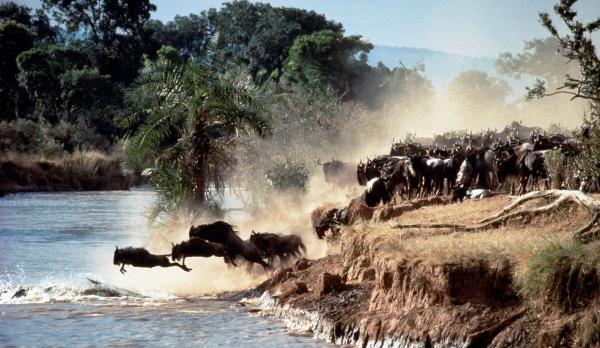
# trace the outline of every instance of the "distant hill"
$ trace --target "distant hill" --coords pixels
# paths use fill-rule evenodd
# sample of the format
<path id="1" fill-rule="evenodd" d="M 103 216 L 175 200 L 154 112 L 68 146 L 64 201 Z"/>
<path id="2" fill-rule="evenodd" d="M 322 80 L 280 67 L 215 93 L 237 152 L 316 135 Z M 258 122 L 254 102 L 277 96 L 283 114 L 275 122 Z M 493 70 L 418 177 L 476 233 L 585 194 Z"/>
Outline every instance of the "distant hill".
<path id="1" fill-rule="evenodd" d="M 391 68 L 398 66 L 401 61 L 407 68 L 411 68 L 421 61 L 425 66 L 425 71 L 424 75 L 431 81 L 433 85 L 438 91 L 446 88 L 450 81 L 462 72 L 468 70 L 479 70 L 484 71 L 491 75 L 499 77 L 509 82 L 512 88 L 513 97 L 517 97 L 524 94 L 524 88 L 527 84 L 526 82 L 498 75 L 495 68 L 495 57 L 473 57 L 432 50 L 424 48 L 399 47 L 375 45 L 369 56 L 369 63 L 375 65 L 381 61 L 387 66 Z"/>

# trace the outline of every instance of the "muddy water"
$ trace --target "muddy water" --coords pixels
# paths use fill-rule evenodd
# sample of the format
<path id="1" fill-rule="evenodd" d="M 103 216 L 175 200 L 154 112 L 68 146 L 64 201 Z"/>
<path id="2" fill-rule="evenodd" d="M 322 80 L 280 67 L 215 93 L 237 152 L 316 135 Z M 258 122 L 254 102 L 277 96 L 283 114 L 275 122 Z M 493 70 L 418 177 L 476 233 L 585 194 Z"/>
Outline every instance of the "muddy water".
<path id="1" fill-rule="evenodd" d="M 291 347 L 324 346 L 310 337 L 286 332 L 284 323 L 253 314 L 234 301 L 192 295 L 178 296 L 163 290 L 148 288 L 141 290 L 133 287 L 116 270 L 111 258 L 115 245 L 144 245 L 148 237 L 144 213 L 154 198 L 154 193 L 146 190 L 136 190 L 128 192 L 40 193 L 15 194 L 0 198 L 0 346 L 17 347 L 50 346 L 131 346 L 272 347 L 287 346 Z M 143 276 L 151 280 L 154 270 L 145 270 Z M 89 279 L 100 282 L 95 285 Z"/>

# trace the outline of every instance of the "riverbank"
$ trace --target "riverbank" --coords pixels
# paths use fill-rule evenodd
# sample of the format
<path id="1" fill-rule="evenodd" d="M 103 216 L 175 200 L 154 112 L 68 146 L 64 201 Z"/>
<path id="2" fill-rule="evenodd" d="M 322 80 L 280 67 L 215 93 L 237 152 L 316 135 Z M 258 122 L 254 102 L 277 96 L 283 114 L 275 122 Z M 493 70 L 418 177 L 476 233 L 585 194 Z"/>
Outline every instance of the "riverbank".
<path id="1" fill-rule="evenodd" d="M 497 196 L 489 199 L 449 205 L 431 205 L 403 213 L 388 221 L 360 221 L 342 231 L 340 239 L 340 253 L 317 260 L 300 260 L 291 267 L 277 270 L 272 278 L 257 288 L 249 303 L 276 317 L 285 319 L 291 329 L 310 333 L 319 339 L 338 344 L 349 344 L 366 347 L 417 347 L 596 346 L 600 340 L 600 242 L 583 245 L 572 242 L 572 234 L 589 220 L 589 213 L 573 205 L 568 205 L 549 215 L 514 221 L 496 228 L 478 232 L 461 232 L 440 228 L 393 228 L 398 224 L 453 223 L 471 225 L 499 211 L 511 202 L 508 196 Z"/>
<path id="2" fill-rule="evenodd" d="M 122 167 L 123 156 L 119 155 L 107 155 L 96 152 L 77 152 L 67 157 L 55 159 L 31 158 L 14 154 L 6 154 L 0 157 L 0 195 L 9 193 L 22 192 L 86 191 L 111 190 L 127 190 L 135 184 L 139 184 L 139 177 L 130 171 L 125 171 Z"/>

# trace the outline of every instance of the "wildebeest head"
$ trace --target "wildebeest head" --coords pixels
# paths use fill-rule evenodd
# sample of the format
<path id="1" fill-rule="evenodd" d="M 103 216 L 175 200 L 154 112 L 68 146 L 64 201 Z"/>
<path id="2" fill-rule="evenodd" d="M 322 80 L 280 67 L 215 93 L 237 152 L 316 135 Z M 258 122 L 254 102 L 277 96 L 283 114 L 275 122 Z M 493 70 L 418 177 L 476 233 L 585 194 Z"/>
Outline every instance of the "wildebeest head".
<path id="1" fill-rule="evenodd" d="M 253 231 L 252 230 L 250 238 L 250 242 L 255 245 L 258 249 L 264 250 L 268 247 L 269 241 L 265 239 L 261 233 L 257 233 Z"/>
<path id="2" fill-rule="evenodd" d="M 426 164 L 423 159 L 425 158 L 422 155 L 418 154 L 419 155 L 415 155 L 411 156 L 406 164 L 406 168 L 407 168 L 410 175 L 414 177 L 424 173 L 426 165 Z"/>
<path id="3" fill-rule="evenodd" d="M 456 178 L 456 183 L 459 188 L 464 188 L 466 189 L 474 178 L 474 171 L 473 167 L 468 160 L 469 159 L 464 159 L 461 164 Z"/>
<path id="4" fill-rule="evenodd" d="M 465 187 L 456 186 L 451 189 L 451 202 L 459 202 L 463 201 L 466 196 L 468 189 Z"/>
<path id="5" fill-rule="evenodd" d="M 366 177 L 366 164 L 361 161 L 357 166 L 356 174 L 358 183 L 362 186 L 366 185 L 367 181 L 368 181 Z"/>
<path id="6" fill-rule="evenodd" d="M 182 245 L 180 244 L 174 245 L 176 244 L 171 243 L 172 247 L 171 258 L 176 261 L 180 260 L 182 257 Z"/>
<path id="7" fill-rule="evenodd" d="M 120 264 L 122 259 L 121 253 L 117 246 L 115 248 L 113 260 L 113 264 L 116 265 Z"/>

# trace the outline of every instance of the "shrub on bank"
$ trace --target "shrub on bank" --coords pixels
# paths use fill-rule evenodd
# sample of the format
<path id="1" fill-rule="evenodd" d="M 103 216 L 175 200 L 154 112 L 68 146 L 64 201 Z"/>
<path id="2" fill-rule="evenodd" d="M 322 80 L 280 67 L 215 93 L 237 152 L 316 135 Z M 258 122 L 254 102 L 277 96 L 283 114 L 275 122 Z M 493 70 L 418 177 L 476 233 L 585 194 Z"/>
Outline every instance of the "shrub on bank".
<path id="1" fill-rule="evenodd" d="M 107 156 L 97 152 L 77 152 L 70 156 L 62 159 L 53 160 L 37 159 L 30 159 L 20 155 L 11 154 L 0 157 L 0 193 L 36 191 L 78 191 L 101 190 L 128 190 L 133 180 L 132 173 L 124 172 L 121 166 L 122 160 L 122 155 Z"/>
<path id="2" fill-rule="evenodd" d="M 528 264 L 528 270 L 520 281 L 520 291 L 524 297 L 534 298 L 540 298 L 545 302 L 567 312 L 584 307 L 593 297 L 598 295 L 600 284 L 600 241 L 585 245 L 575 242 L 558 243 L 554 242 L 532 255 Z"/>

